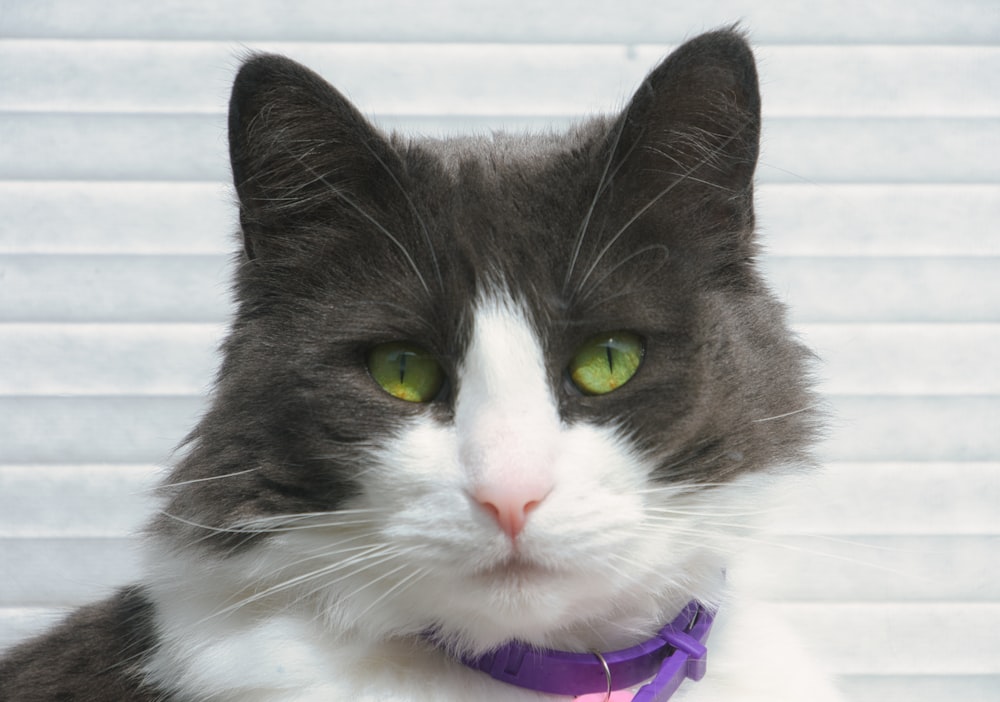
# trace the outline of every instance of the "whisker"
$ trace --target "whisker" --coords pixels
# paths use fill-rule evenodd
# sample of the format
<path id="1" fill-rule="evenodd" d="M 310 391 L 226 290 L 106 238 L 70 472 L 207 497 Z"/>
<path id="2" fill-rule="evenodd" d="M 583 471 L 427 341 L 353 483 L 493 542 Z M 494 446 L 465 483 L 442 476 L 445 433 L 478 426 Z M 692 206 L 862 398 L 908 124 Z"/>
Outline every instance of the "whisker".
<path id="1" fill-rule="evenodd" d="M 571 254 L 563 287 L 564 292 L 568 288 L 582 245 L 587 233 L 593 213 L 606 185 L 610 181 L 608 177 L 611 165 L 614 160 L 620 140 L 627 121 L 625 118 L 619 120 L 619 125 L 610 148 L 609 153 L 596 189 L 575 241 L 573 250 Z M 628 154 L 621 160 L 624 162 Z"/>
<path id="2" fill-rule="evenodd" d="M 339 527 L 356 526 L 380 523 L 381 519 L 367 518 L 357 518 L 369 515 L 384 515 L 383 510 L 366 510 L 347 510 L 335 512 L 325 512 L 287 516 L 276 516 L 253 519 L 239 524 L 241 526 L 263 532 L 276 533 L 317 529 L 330 529 Z"/>
<path id="3" fill-rule="evenodd" d="M 402 254 L 420 282 L 426 293 L 430 296 L 430 290 L 424 278 L 406 246 L 384 226 L 341 190 L 327 180 L 327 175 L 319 173 L 306 162 L 301 154 L 290 154 L 298 161 L 303 168 L 314 176 L 314 182 L 319 182 L 326 186 L 334 196 L 338 197 L 391 241 Z"/>
<path id="4" fill-rule="evenodd" d="M 814 539 L 835 544 L 850 546 L 855 548 L 892 553 L 930 554 L 931 553 L 946 553 L 947 550 L 937 550 L 918 548 L 904 548 L 896 546 L 888 546 L 872 544 L 846 537 L 821 534 L 790 534 L 797 538 Z"/>
<path id="5" fill-rule="evenodd" d="M 669 258 L 670 251 L 668 247 L 662 244 L 656 244 L 641 248 L 620 261 L 607 272 L 592 284 L 592 288 L 599 289 L 605 281 L 609 278 L 617 271 L 633 259 L 641 257 L 653 251 L 662 251 L 664 256 L 660 265 L 647 273 L 641 278 L 633 282 L 634 287 L 639 287 L 643 284 L 657 272 L 662 268 L 667 258 Z M 624 293 L 618 293 L 602 299 L 600 302 L 595 303 L 595 307 L 599 305 Z"/>
<path id="6" fill-rule="evenodd" d="M 818 404 L 813 404 L 789 412 L 769 417 L 751 420 L 755 423 L 761 423 L 775 420 L 789 417 L 801 413 L 818 408 Z"/>
<path id="7" fill-rule="evenodd" d="M 261 532 L 251 529 L 235 527 L 218 527 L 204 524 L 192 521 L 160 509 L 159 514 L 173 520 L 186 525 L 211 532 L 211 533 L 240 534 L 252 535 Z"/>
<path id="8" fill-rule="evenodd" d="M 292 588 L 303 583 L 340 571 L 371 559 L 378 559 L 329 582 L 324 583 L 324 587 L 333 585 L 359 573 L 381 564 L 396 557 L 396 551 L 380 544 L 369 548 L 357 555 L 282 581 L 253 594 L 215 612 L 205 619 L 229 614 L 256 602 Z"/>
<path id="9" fill-rule="evenodd" d="M 365 141 L 365 146 L 368 151 L 382 167 L 392 180 L 404 198 L 411 212 L 417 221 L 421 229 L 423 237 L 428 247 L 431 257 L 439 287 L 443 290 L 444 286 L 442 275 L 437 256 L 427 227 L 408 191 L 403 186 L 394 173 L 373 148 Z"/>
<path id="10" fill-rule="evenodd" d="M 344 596 L 347 599 L 352 598 L 374 585 L 394 575 L 398 572 L 411 566 L 404 563 L 371 580 L 367 581 L 358 588 Z"/>
<path id="11" fill-rule="evenodd" d="M 653 507 L 644 507 L 645 513 L 660 513 L 668 515 L 675 515 L 679 517 L 712 517 L 723 516 L 728 517 L 755 516 L 771 514 L 776 510 L 773 509 L 763 510 L 721 512 L 703 512 L 681 509 Z M 651 517 L 664 518 L 657 514 L 653 514 Z"/>
<path id="12" fill-rule="evenodd" d="M 636 221 L 647 211 L 661 199 L 681 183 L 684 179 L 680 178 L 662 190 L 655 196 L 625 223 L 611 238 L 599 252 L 577 285 L 577 290 L 582 289 L 584 285 L 597 266 L 607 253 L 632 225 Z"/>
<path id="13" fill-rule="evenodd" d="M 347 548 L 341 548 L 346 545 L 361 540 L 370 539 L 370 534 L 361 533 L 332 542 L 324 542 L 322 547 L 310 549 L 301 549 L 302 554 L 312 554 L 310 555 L 305 555 L 301 558 L 291 562 L 282 564 L 280 567 L 286 569 L 292 566 L 313 560 L 330 557 L 363 550 L 371 548 L 370 544 L 359 546 L 354 546 Z"/>
<path id="14" fill-rule="evenodd" d="M 414 572 L 402 579 L 390 588 L 384 592 L 355 617 L 357 621 L 363 619 L 365 615 L 392 595 L 397 592 L 404 592 L 418 582 L 427 576 L 429 570 L 422 568 L 417 568 Z M 408 566 L 403 566 L 393 571 L 392 574 Z"/>
<path id="15" fill-rule="evenodd" d="M 643 206 L 616 232 L 599 252 L 577 285 L 577 290 L 581 290 L 590 276 L 611 248 L 638 219 L 665 196 L 675 188 L 684 183 L 693 181 L 704 185 L 729 191 L 718 184 L 695 177 L 694 173 L 705 165 L 714 165 L 720 154 L 725 153 L 725 147 L 742 132 L 742 127 L 733 135 L 723 139 L 722 143 L 710 150 L 704 147 L 706 140 L 693 138 L 690 133 L 674 133 L 674 137 L 683 141 L 700 153 L 700 158 L 692 165 L 685 169 L 681 160 L 660 149 L 647 147 L 649 151 L 663 157 L 681 168 L 681 172 L 664 171 L 665 175 L 676 178 Z M 723 135 L 716 135 L 702 129 L 704 134 L 718 138 Z"/>
<path id="16" fill-rule="evenodd" d="M 749 544 L 775 548 L 795 553 L 799 553 L 847 563 L 902 577 L 919 577 L 914 574 L 867 561 L 821 550 L 808 548 L 776 540 L 771 540 L 757 536 L 727 532 L 724 536 L 725 539 L 738 541 Z M 734 525 L 724 524 L 701 523 L 698 527 L 679 527 L 672 525 L 668 526 L 672 543 L 690 547 L 706 546 L 703 526 L 719 526 L 730 527 Z M 646 533 L 663 535 L 663 530 L 651 525 L 646 525 L 637 529 Z M 863 544 L 846 542 L 849 545 L 865 546 Z M 691 538 L 690 542 L 677 536 Z"/>
<path id="17" fill-rule="evenodd" d="M 252 535 L 257 534 L 278 533 L 317 528 L 331 528 L 341 526 L 354 526 L 377 523 L 379 521 L 373 519 L 365 520 L 349 519 L 325 522 L 316 524 L 294 525 L 285 523 L 288 517 L 261 518 L 225 527 L 221 527 L 204 524 L 178 516 L 164 510 L 160 510 L 160 514 L 185 525 L 215 533 L 240 534 Z M 262 523 L 270 519 L 279 520 L 279 526 L 272 527 L 266 526 Z M 332 516 L 337 513 L 319 513 L 315 516 Z"/>
<path id="18" fill-rule="evenodd" d="M 648 569 L 648 565 L 617 552 L 609 552 L 606 556 L 612 560 L 625 564 L 628 568 L 619 570 L 616 574 L 628 580 L 632 585 L 646 589 L 651 590 L 650 586 L 642 584 L 634 577 L 629 573 Z"/>
<path id="19" fill-rule="evenodd" d="M 163 489 L 171 488 L 217 480 L 225 479 L 258 471 L 260 467 L 255 467 L 220 475 L 198 478 L 170 483 L 162 483 L 144 491 L 147 492 L 154 492 Z"/>
<path id="20" fill-rule="evenodd" d="M 695 490 L 723 487 L 730 487 L 732 483 L 722 482 L 679 482 L 671 485 L 653 487 L 634 491 L 637 494 L 665 494 L 669 497 L 680 496 L 686 495 Z M 681 465 L 689 459 L 683 459 L 685 460 L 666 466 L 665 469 L 669 469 Z"/>
<path id="21" fill-rule="evenodd" d="M 733 535 L 738 539 L 748 543 L 782 549 L 790 552 L 807 554 L 863 567 L 900 577 L 919 577 L 914 574 L 872 562 L 819 550 L 802 547 L 777 541 L 773 541 L 741 535 Z"/>
<path id="22" fill-rule="evenodd" d="M 271 515 L 259 517 L 259 521 L 280 521 L 285 522 L 341 515 L 350 515 L 376 513 L 383 513 L 387 510 L 383 508 L 355 508 L 351 509 L 341 509 L 310 512 L 301 512 L 289 514 Z"/>

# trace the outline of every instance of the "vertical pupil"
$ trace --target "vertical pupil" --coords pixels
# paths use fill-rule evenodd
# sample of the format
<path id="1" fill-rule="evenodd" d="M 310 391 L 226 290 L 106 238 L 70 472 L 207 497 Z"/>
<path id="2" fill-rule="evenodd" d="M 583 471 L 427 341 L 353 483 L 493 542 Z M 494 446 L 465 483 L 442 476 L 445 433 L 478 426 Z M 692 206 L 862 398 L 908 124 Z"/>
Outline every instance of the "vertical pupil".
<path id="1" fill-rule="evenodd" d="M 403 383 L 406 369 L 407 361 L 408 354 L 402 352 L 399 356 L 399 382 Z"/>
<path id="2" fill-rule="evenodd" d="M 609 371 L 613 372 L 614 368 L 613 367 L 613 353 L 610 344 L 605 346 L 606 353 Z"/>

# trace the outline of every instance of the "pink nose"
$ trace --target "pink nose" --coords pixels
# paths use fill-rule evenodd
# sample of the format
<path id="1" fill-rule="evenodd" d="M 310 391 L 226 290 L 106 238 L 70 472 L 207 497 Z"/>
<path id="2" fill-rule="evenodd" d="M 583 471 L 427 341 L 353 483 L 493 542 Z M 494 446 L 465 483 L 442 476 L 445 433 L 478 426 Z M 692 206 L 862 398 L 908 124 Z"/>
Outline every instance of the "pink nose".
<path id="1" fill-rule="evenodd" d="M 548 488 L 536 485 L 516 485 L 514 486 L 489 486 L 477 488 L 473 494 L 475 500 L 496 522 L 500 528 L 512 541 L 516 540 L 525 527 L 529 514 L 544 500 L 548 493 Z"/>

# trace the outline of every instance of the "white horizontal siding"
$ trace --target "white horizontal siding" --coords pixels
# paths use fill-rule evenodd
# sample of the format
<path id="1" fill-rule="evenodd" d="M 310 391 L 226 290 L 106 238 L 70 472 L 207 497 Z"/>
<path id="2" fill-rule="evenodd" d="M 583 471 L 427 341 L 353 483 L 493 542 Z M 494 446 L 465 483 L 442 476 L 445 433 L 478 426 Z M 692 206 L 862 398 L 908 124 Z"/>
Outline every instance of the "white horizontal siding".
<path id="1" fill-rule="evenodd" d="M 6 464 L 0 468 L 0 538 L 27 540 L 33 539 L 126 538 L 134 535 L 155 509 L 154 489 L 163 472 L 154 466 L 141 464 L 93 465 L 78 464 L 64 465 L 26 465 Z"/>
<path id="2" fill-rule="evenodd" d="M 0 254 L 176 254 L 185 255 L 226 254 L 235 250 L 237 229 L 235 205 L 230 186 L 221 182 L 111 182 L 46 180 L 28 181 L 0 180 L 0 210 L 8 215 L 0 220 Z"/>
<path id="3" fill-rule="evenodd" d="M 897 700 L 908 702 L 939 702 L 943 700 L 959 700 L 963 702 L 995 702 L 1000 685 L 1000 675 L 929 675 L 917 673 L 910 675 L 891 675 L 881 674 L 844 677 L 840 686 L 853 702 L 891 702 Z"/>
<path id="4" fill-rule="evenodd" d="M 169 461 L 173 452 L 204 410 L 201 398 L 186 396 L 118 396 L 51 397 L 21 396 L 17 397 L 0 397 L 0 415 L 6 419 L 0 426 L 0 462 L 16 464 L 27 463 L 146 463 L 163 464 Z"/>
<path id="5" fill-rule="evenodd" d="M 827 462 L 821 471 L 805 485 L 795 488 L 801 491 L 795 499 L 774 514 L 773 530 L 781 534 L 854 539 L 867 536 L 877 539 L 886 536 L 994 536 L 1000 531 L 1000 462 L 935 462 L 924 460 L 909 462 L 883 460 L 872 462 Z M 987 566 L 1000 564 L 1000 559 L 993 559 Z M 893 587 L 894 583 L 886 582 L 883 587 Z"/>
<path id="6" fill-rule="evenodd" d="M 37 0 L 12 6 L 5 17 L 5 35 L 35 38 L 53 37 L 177 39 L 234 39 L 260 41 L 278 37 L 299 41 L 343 42 L 348 41 L 415 41 L 602 42 L 629 43 L 683 39 L 704 30 L 743 20 L 758 41 L 865 43 L 885 41 L 896 43 L 961 43 L 994 42 L 1000 31 L 1000 17 L 992 0 L 951 0 L 945 9 L 938 0 L 874 3 L 863 0 L 842 0 L 836 4 L 780 0 L 762 3 L 751 0 L 712 0 L 700 3 L 651 3 L 644 0 L 582 0 L 571 4 L 510 0 L 501 4 L 471 4 L 465 0 L 425 0 L 419 3 L 402 3 L 397 0 L 370 0 L 365 3 L 306 0 L 290 4 L 261 0 L 220 0 L 210 3 L 182 0 L 139 6 L 128 0 L 104 0 L 97 12 L 92 5 L 71 0 Z"/>
<path id="7" fill-rule="evenodd" d="M 327 44 L 257 43 L 254 49 L 290 55 L 325 75 L 370 114 L 435 117 L 443 114 L 484 117 L 569 116 L 618 108 L 653 65 L 673 48 L 668 45 L 572 44 Z M 1000 110 L 1000 48 L 989 46 L 859 46 L 846 53 L 841 46 L 761 46 L 757 53 L 767 75 L 766 117 L 995 117 Z M 13 112 L 57 112 L 218 114 L 227 101 L 228 81 L 245 49 L 228 42 L 178 42 L 37 40 L 9 40 L 0 45 L 0 109 Z M 61 91 L 49 89 L 57 81 L 64 83 Z M 84 51 L 89 61 L 78 61 Z M 453 70 L 459 61 L 465 69 Z"/>
<path id="8" fill-rule="evenodd" d="M 230 270 L 225 256 L 165 256 L 17 255 L 0 257 L 0 271 L 9 294 L 0 299 L 0 321 L 35 321 L 170 322 L 218 322 L 227 318 L 229 311 L 229 286 Z"/>
<path id="9" fill-rule="evenodd" d="M 750 544 L 745 582 L 808 632 L 852 702 L 994 701 L 1000 689 L 1000 372 L 995 361 L 1000 321 L 1000 8 L 993 0 L 816 3 L 719 0 L 701 3 L 601 2 L 468 4 L 458 0 L 280 3 L 263 0 L 166 0 L 151 7 L 119 0 L 41 0 L 0 9 L 0 443 L 0 647 L 44 626 L 62 607 L 99 596 L 138 573 L 135 535 L 157 504 L 148 489 L 203 409 L 229 307 L 229 263 L 237 242 L 226 155 L 224 114 L 231 75 L 246 48 L 283 51 L 325 74 L 386 128 L 429 134 L 564 126 L 588 112 L 616 109 L 661 54 L 698 31 L 742 20 L 758 47 L 766 120 L 758 193 L 765 268 L 801 336 L 822 358 L 816 370 L 831 418 L 829 436 L 818 449 L 825 470 L 773 518 L 774 529 Z"/>
<path id="10" fill-rule="evenodd" d="M 997 661 L 995 653 L 1000 622 L 1000 604 L 922 603 L 841 603 L 835 604 L 793 603 L 776 605 L 776 609 L 796 623 L 801 630 L 817 632 L 810 640 L 810 647 L 820 653 L 829 664 L 846 674 L 861 675 L 901 675 L 905 674 L 936 675 L 960 674 L 969 675 L 995 674 Z"/>
<path id="11" fill-rule="evenodd" d="M 101 538 L 75 536 L 71 539 L 38 537 L 18 539 L 0 538 L 0 562 L 19 564 L 17 569 L 5 569 L 0 576 L 0 606 L 58 607 L 68 602 L 94 600 L 125 583 L 135 582 L 140 572 L 138 552 L 138 540 L 134 538 Z"/>
<path id="12" fill-rule="evenodd" d="M 856 259 L 845 257 L 774 258 L 763 258 L 763 268 L 769 275 L 775 291 L 789 305 L 792 319 L 797 322 L 996 322 L 1000 288 L 1000 258 L 900 257 L 875 257 Z"/>

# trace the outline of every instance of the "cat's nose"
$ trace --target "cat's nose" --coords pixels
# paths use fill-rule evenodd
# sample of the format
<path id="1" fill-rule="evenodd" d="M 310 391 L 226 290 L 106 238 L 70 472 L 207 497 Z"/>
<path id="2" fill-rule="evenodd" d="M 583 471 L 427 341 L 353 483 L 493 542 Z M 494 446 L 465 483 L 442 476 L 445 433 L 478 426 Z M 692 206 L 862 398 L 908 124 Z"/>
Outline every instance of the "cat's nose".
<path id="1" fill-rule="evenodd" d="M 552 487 L 539 484 L 528 484 L 489 486 L 482 486 L 473 491 L 473 498 L 496 522 L 500 528 L 512 541 L 516 540 L 525 527 L 529 515 L 546 498 Z"/>

